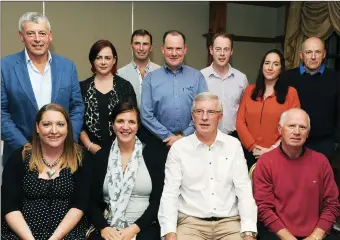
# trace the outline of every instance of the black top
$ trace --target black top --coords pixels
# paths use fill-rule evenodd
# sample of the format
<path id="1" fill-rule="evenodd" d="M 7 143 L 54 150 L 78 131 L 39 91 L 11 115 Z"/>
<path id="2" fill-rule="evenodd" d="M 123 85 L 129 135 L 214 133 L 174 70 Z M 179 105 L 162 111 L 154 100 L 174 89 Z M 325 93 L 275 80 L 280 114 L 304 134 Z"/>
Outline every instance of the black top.
<path id="1" fill-rule="evenodd" d="M 96 89 L 96 95 L 98 103 L 99 111 L 100 120 L 99 118 L 100 126 L 107 126 L 108 124 L 109 119 L 108 110 L 108 106 L 110 99 L 110 94 L 109 92 L 105 94 L 102 93 Z M 101 129 L 101 135 L 103 138 L 101 142 L 104 143 L 112 142 L 112 138 L 107 130 L 107 128 L 103 127 Z M 96 141 L 95 136 L 89 132 L 87 133 L 92 136 L 90 137 L 91 140 L 91 137 Z"/>
<path id="2" fill-rule="evenodd" d="M 158 222 L 157 216 L 164 183 L 164 171 L 166 158 L 166 154 L 159 154 L 158 150 L 165 146 L 155 137 L 150 138 L 151 135 L 144 135 L 140 137 L 146 144 L 143 150 L 143 157 L 151 178 L 152 184 L 152 191 L 149 200 L 150 204 L 141 217 L 135 222 L 142 231 L 154 222 Z M 89 214 L 90 222 L 94 225 L 96 229 L 101 230 L 109 225 L 103 216 L 103 213 L 107 205 L 104 201 L 103 192 L 103 187 L 104 181 L 107 171 L 108 160 L 110 149 L 110 147 L 104 147 L 94 155 L 94 163 L 93 176 L 94 178 L 92 182 L 91 207 Z"/>
<path id="3" fill-rule="evenodd" d="M 334 136 L 338 142 L 340 138 L 340 83 L 340 74 L 329 68 L 325 68 L 324 72 L 312 75 L 305 73 L 301 75 L 299 67 L 287 71 L 283 76 L 285 82 L 297 90 L 302 109 L 303 109 L 309 114 L 311 122 L 311 129 L 309 137 L 311 139 L 316 139 L 332 137 Z"/>
<path id="4" fill-rule="evenodd" d="M 5 215 L 14 211 L 20 211 L 29 227 L 35 239 L 48 239 L 54 232 L 57 227 L 71 208 L 76 208 L 84 212 L 88 210 L 90 198 L 91 172 L 90 159 L 89 153 L 85 153 L 81 164 L 75 173 L 71 173 L 70 170 L 65 168 L 60 171 L 59 176 L 51 180 L 39 178 L 39 173 L 35 170 L 29 171 L 29 160 L 30 154 L 27 154 L 25 160 L 22 160 L 22 148 L 17 150 L 12 154 L 4 168 L 3 175 L 1 200 L 2 226 L 2 239 L 19 239 L 13 231 L 9 227 L 4 218 Z M 85 231 L 87 227 L 87 223 L 84 216 L 72 231 L 63 239 L 76 240 L 84 239 Z"/>
<path id="5" fill-rule="evenodd" d="M 108 125 L 109 115 L 111 115 L 111 112 L 109 112 L 108 103 L 109 105 L 109 93 L 103 94 L 96 89 L 96 96 L 98 103 L 99 112 L 100 132 L 103 134 L 100 136 L 103 136 L 101 141 L 92 133 L 89 131 L 88 127 L 85 123 L 85 119 L 84 118 L 83 129 L 88 135 L 91 141 L 101 146 L 106 145 L 111 145 L 113 136 L 107 135 L 109 134 Z M 119 101 L 128 101 L 132 102 L 137 106 L 136 94 L 130 82 L 124 79 L 117 75 L 115 75 L 113 79 L 114 83 L 114 88 L 116 92 Z M 85 101 L 85 97 L 91 83 L 94 81 L 95 75 L 85 80 L 80 82 L 81 93 L 84 101 Z M 85 103 L 85 115 L 91 109 L 87 108 Z"/>

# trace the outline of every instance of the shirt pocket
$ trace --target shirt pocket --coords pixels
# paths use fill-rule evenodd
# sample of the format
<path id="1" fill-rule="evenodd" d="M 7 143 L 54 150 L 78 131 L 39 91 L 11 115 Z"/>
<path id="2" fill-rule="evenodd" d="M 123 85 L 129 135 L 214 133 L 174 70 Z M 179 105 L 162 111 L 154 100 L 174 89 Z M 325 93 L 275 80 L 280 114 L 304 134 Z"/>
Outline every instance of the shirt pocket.
<path id="1" fill-rule="evenodd" d="M 189 97 L 190 100 L 193 100 L 196 95 L 195 93 L 195 89 L 194 86 L 188 85 L 190 86 L 185 86 L 180 89 L 181 95 L 183 95 L 185 97 Z"/>
<path id="2" fill-rule="evenodd" d="M 218 181 L 216 182 L 221 182 L 224 186 L 231 178 L 230 169 L 232 161 L 231 162 L 232 156 L 218 156 L 218 157 L 216 160 L 216 166 L 214 167 L 215 175 L 215 179 Z"/>

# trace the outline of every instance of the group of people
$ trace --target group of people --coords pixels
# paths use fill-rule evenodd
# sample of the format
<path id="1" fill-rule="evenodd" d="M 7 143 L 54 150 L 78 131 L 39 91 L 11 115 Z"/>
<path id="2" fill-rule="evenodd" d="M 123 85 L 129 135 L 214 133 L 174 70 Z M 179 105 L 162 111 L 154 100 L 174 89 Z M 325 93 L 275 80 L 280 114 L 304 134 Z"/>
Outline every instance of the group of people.
<path id="1" fill-rule="evenodd" d="M 233 53 L 232 36 L 225 33 L 214 34 L 209 50 L 214 60 L 210 66 L 200 71 L 183 64 L 187 49 L 185 34 L 173 29 L 164 33 L 162 43 L 163 67 L 151 62 L 149 56 L 152 50 L 152 34 L 140 28 L 131 35 L 132 62 L 117 70 L 118 54 L 113 44 L 107 40 L 100 40 L 94 43 L 89 52 L 89 61 L 94 75 L 79 83 L 75 64 L 66 58 L 49 51 L 52 35 L 51 26 L 46 16 L 35 12 L 27 12 L 19 19 L 19 36 L 25 45 L 24 51 L 4 57 L 1 61 L 1 137 L 4 142 L 2 194 L 2 239 L 62 239 L 149 240 L 162 238 L 166 240 L 215 239 L 227 240 L 282 239 L 331 240 L 336 238 L 329 233 L 340 214 L 339 194 L 328 158 L 336 151 L 340 137 L 340 78 L 338 73 L 326 67 L 323 61 L 326 53 L 324 43 L 316 37 L 309 38 L 302 44 L 301 55 L 302 63 L 298 68 L 286 71 L 284 55 L 277 49 L 270 50 L 263 56 L 255 84 L 248 85 L 247 76 L 229 64 Z M 249 168 L 255 169 L 251 179 L 248 175 Z"/>

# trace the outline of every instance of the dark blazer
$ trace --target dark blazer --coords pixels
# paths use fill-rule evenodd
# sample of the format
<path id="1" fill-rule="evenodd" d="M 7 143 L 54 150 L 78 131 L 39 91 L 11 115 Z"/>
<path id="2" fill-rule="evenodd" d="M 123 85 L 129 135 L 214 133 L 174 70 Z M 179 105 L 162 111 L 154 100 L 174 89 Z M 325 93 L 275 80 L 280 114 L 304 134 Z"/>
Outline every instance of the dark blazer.
<path id="1" fill-rule="evenodd" d="M 135 222 L 142 231 L 154 222 L 158 222 L 157 216 L 164 183 L 164 170 L 166 158 L 166 154 L 159 154 L 157 149 L 165 147 L 157 138 L 150 138 L 151 135 L 144 135 L 139 137 L 146 145 L 143 150 L 143 157 L 151 178 L 152 184 L 152 190 L 149 201 L 150 203 L 148 207 L 140 218 Z M 109 225 L 103 216 L 103 213 L 107 205 L 103 199 L 103 185 L 107 170 L 108 160 L 110 149 L 110 147 L 104 147 L 94 155 L 94 164 L 93 174 L 94 178 L 92 182 L 91 205 L 89 214 L 90 222 L 94 225 L 96 229 L 101 230 Z"/>
<path id="2" fill-rule="evenodd" d="M 3 58 L 1 61 L 1 137 L 4 142 L 4 161 L 9 157 L 10 153 L 19 148 L 29 141 L 26 139 L 31 136 L 34 128 L 34 123 L 36 115 L 39 110 L 31 84 L 27 67 L 25 56 L 25 50 Z M 71 119 L 74 133 L 74 137 L 77 141 L 82 127 L 83 122 L 84 106 L 81 96 L 76 67 L 72 61 L 62 56 L 51 53 L 52 58 L 51 67 L 52 93 L 51 98 L 51 103 L 61 104 L 69 114 Z"/>

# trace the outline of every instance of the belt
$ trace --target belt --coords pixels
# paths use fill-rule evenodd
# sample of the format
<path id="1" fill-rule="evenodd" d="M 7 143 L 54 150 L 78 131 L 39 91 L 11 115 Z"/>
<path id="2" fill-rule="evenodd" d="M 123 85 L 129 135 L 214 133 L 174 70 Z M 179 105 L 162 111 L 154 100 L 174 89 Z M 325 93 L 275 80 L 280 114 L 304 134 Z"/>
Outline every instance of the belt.
<path id="1" fill-rule="evenodd" d="M 219 221 L 225 218 L 226 217 L 211 217 L 209 218 L 199 218 L 200 220 L 207 221 Z"/>

